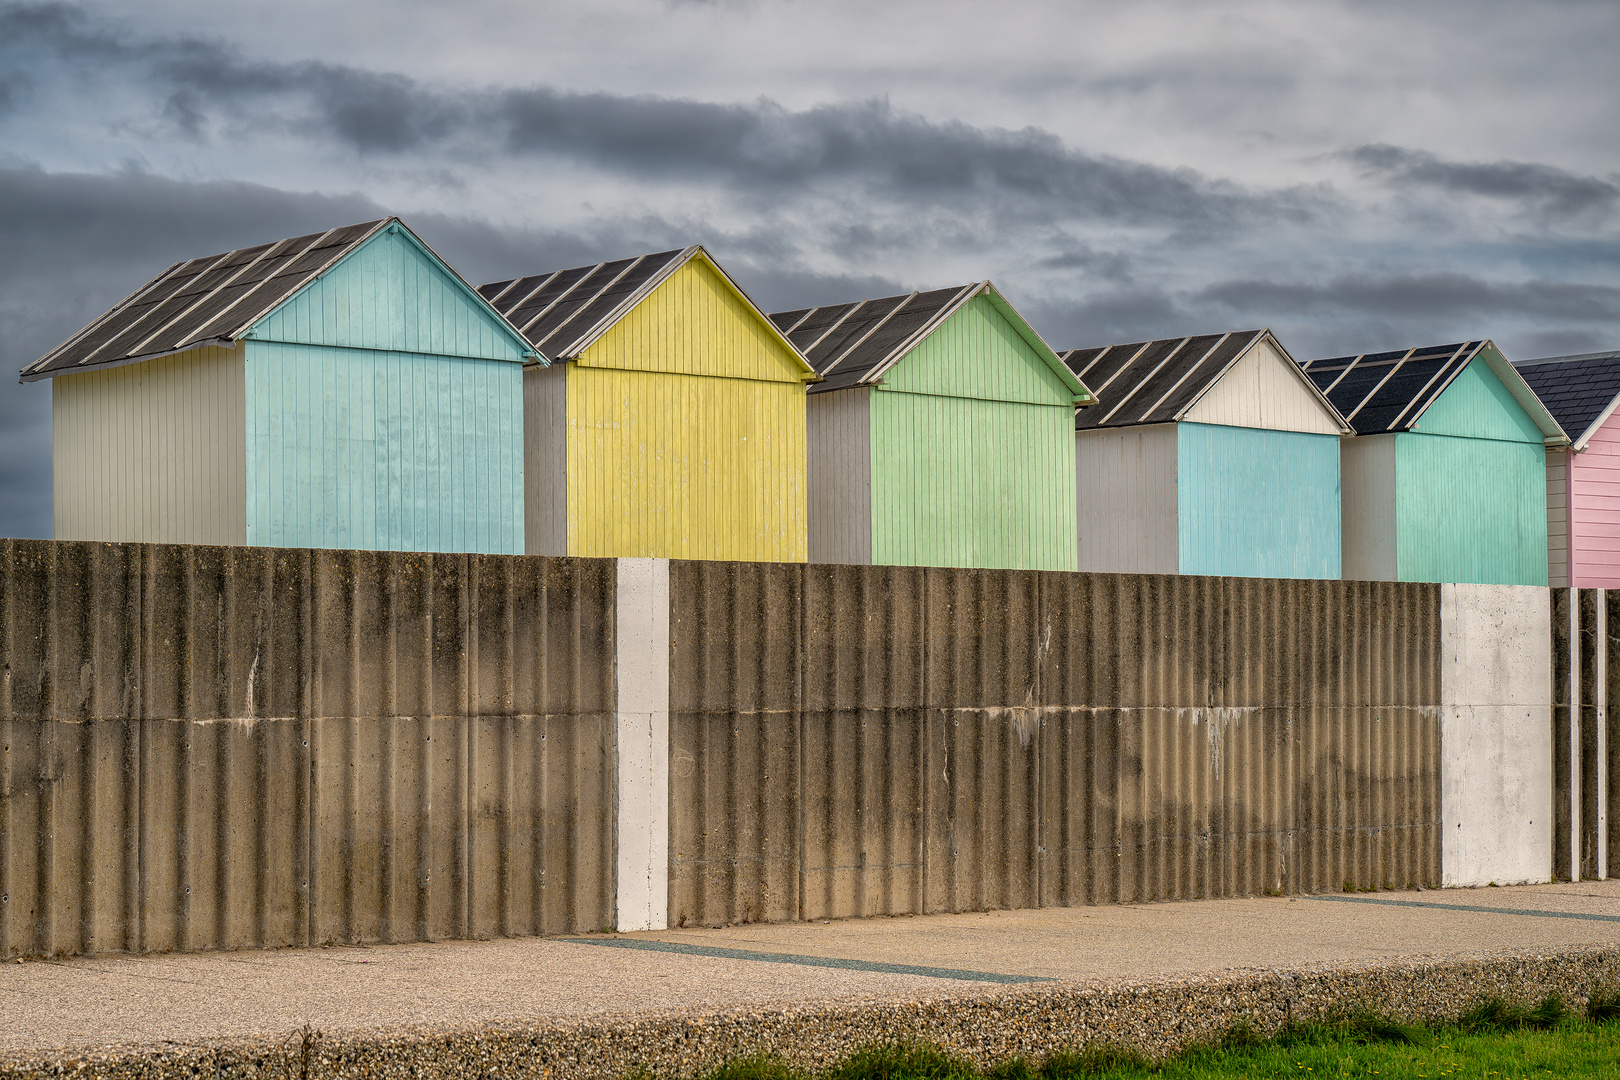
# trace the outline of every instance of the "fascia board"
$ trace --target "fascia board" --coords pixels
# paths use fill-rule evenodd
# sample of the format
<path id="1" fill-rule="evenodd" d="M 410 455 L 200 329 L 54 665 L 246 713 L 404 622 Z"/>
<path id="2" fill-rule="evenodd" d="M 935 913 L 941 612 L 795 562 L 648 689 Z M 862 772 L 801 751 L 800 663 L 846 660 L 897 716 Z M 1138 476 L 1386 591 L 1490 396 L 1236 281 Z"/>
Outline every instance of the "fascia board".
<path id="1" fill-rule="evenodd" d="M 178 347 L 82 367 L 64 368 L 20 376 L 19 382 L 28 383 L 59 377 L 106 370 L 162 358 L 206 347 L 237 348 L 238 340 L 229 338 L 208 338 L 185 344 Z"/>
<path id="2" fill-rule="evenodd" d="M 1059 377 L 1075 396 L 1075 406 L 1095 405 L 1096 397 L 1071 369 L 1062 360 L 1055 351 L 991 282 L 987 280 L 981 290 L 1003 316 Z"/>
<path id="3" fill-rule="evenodd" d="M 398 220 L 392 216 L 378 221 L 372 229 L 351 243 L 347 250 L 342 252 L 325 264 L 311 271 L 300 284 L 285 296 L 277 300 L 237 326 L 229 335 L 233 339 L 249 336 L 254 327 L 259 323 L 306 291 L 314 282 L 331 270 L 341 264 L 372 239 Z M 331 235 L 332 229 L 323 235 Z"/>
<path id="4" fill-rule="evenodd" d="M 166 279 L 183 264 L 184 260 L 173 264 L 161 273 L 139 287 L 130 294 L 48 353 L 21 369 L 19 382 L 32 382 L 55 374 L 64 374 L 76 369 L 66 369 L 62 372 L 50 373 L 35 371 L 42 365 L 47 363 L 93 330 L 108 318 L 151 290 Z"/>
<path id="5" fill-rule="evenodd" d="M 938 309 L 930 319 L 892 350 L 886 358 L 867 372 L 857 385 L 877 385 L 890 369 L 972 299 L 987 283 L 975 282 L 961 288 L 949 303 Z M 919 294 L 914 292 L 884 319 L 891 317 Z"/>
<path id="6" fill-rule="evenodd" d="M 1519 404 L 1526 410 L 1543 434 L 1545 444 L 1551 446 L 1565 446 L 1571 444 L 1571 439 L 1521 375 L 1488 338 L 1476 353 L 1475 359 L 1484 359 L 1486 363 Z"/>
<path id="7" fill-rule="evenodd" d="M 699 245 L 690 245 L 682 250 L 654 274 L 624 298 L 617 306 L 557 353 L 559 359 L 576 360 L 593 344 L 671 276 L 701 251 Z M 635 261 L 617 276 L 621 277 L 632 270 L 640 260 Z M 565 297 L 567 292 L 553 300 L 547 310 Z M 604 289 L 612 286 L 612 281 Z"/>
<path id="8" fill-rule="evenodd" d="M 1573 443 L 1571 449 L 1575 452 L 1581 452 L 1586 449 L 1590 441 L 1601 427 L 1610 420 L 1620 405 L 1620 393 L 1612 397 L 1605 408 Z"/>

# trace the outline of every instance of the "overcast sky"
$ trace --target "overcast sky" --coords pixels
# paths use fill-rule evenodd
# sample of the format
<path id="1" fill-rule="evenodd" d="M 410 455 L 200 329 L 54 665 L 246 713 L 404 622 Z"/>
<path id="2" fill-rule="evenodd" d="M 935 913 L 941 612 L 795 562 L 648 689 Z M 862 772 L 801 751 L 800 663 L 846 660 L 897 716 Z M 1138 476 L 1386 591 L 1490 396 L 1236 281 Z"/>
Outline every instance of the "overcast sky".
<path id="1" fill-rule="evenodd" d="M 989 5 L 948 0 L 596 0 L 581 2 L 281 0 L 0 3 L 0 367 L 20 369 L 174 261 L 398 212 L 474 283 L 701 241 L 769 311 L 993 278 L 1056 348 L 1269 325 L 1298 359 L 1491 336 L 1512 359 L 1620 347 L 1620 5 L 1611 0 L 1348 2 L 1150 0 Z M 49 388 L 0 380 L 0 536 L 50 536 Z"/>

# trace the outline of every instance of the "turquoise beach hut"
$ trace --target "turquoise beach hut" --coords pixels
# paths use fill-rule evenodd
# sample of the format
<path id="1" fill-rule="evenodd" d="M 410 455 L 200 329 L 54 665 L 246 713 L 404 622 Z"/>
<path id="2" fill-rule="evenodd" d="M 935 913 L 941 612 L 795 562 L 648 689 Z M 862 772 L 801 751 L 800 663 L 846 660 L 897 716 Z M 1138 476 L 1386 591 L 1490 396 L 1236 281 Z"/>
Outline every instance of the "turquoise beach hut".
<path id="1" fill-rule="evenodd" d="M 23 381 L 52 380 L 54 526 L 58 539 L 498 553 L 523 553 L 523 365 L 534 353 L 522 335 L 401 221 L 388 218 L 177 263 L 21 373 Z"/>
<path id="2" fill-rule="evenodd" d="M 1343 570 L 1346 579 L 1537 585 L 1548 585 L 1547 448 L 1569 445 L 1559 424 L 1522 377 L 1488 339 L 1475 341 L 1308 361 L 1302 367 L 1356 431 L 1343 447 Z"/>
<path id="3" fill-rule="evenodd" d="M 1061 354 L 1068 365 L 1094 392 L 1098 403 L 1077 412 L 1075 441 L 1078 494 L 1078 563 L 1082 571 L 1334 579 L 1340 576 L 1339 450 L 1348 427 L 1269 331 L 1263 329 L 1079 349 Z"/>

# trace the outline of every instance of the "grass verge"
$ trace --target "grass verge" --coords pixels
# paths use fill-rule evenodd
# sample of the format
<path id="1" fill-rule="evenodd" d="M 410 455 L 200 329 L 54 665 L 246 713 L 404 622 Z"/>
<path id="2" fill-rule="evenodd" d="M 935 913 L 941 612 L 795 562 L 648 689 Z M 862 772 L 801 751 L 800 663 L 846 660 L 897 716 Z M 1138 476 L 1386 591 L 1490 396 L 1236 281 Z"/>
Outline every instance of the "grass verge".
<path id="1" fill-rule="evenodd" d="M 1620 1022 L 1620 988 L 1595 988 L 1584 1015 L 1574 1015 L 1556 994 L 1530 1006 L 1494 997 L 1481 1001 L 1455 1024 L 1439 1026 L 1410 1025 L 1371 1010 L 1291 1027 L 1272 1037 L 1264 1037 L 1242 1023 L 1215 1044 L 1193 1048 L 1159 1063 L 1125 1049 L 1095 1043 L 1077 1052 L 1059 1050 L 1040 1060 L 1009 1059 L 986 1069 L 927 1045 L 870 1046 L 821 1074 L 796 1070 L 769 1056 L 738 1060 L 709 1075 L 708 1080 L 1133 1080 L 1224 1080 L 1237 1077 L 1376 1077 L 1380 1080 L 1517 1080 L 1544 1080 L 1548 1077 L 1620 1077 Z"/>

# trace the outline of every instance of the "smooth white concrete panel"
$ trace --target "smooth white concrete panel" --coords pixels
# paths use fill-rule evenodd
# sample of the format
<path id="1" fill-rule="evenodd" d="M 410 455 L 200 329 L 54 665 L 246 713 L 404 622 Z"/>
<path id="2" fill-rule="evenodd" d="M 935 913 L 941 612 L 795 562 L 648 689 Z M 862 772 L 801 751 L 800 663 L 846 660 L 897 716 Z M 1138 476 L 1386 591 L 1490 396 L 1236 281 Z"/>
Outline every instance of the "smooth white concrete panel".
<path id="1" fill-rule="evenodd" d="M 668 928 L 669 772 L 669 564 L 667 559 L 617 559 L 615 628 L 617 901 L 616 928 L 621 931 Z"/>
<path id="2" fill-rule="evenodd" d="M 1552 873 L 1553 750 L 1551 724 L 1551 610 L 1549 590 L 1540 587 L 1448 584 L 1441 586 L 1442 801 L 1442 885 L 1460 886 L 1548 881 Z"/>

